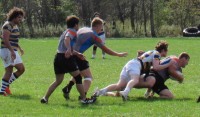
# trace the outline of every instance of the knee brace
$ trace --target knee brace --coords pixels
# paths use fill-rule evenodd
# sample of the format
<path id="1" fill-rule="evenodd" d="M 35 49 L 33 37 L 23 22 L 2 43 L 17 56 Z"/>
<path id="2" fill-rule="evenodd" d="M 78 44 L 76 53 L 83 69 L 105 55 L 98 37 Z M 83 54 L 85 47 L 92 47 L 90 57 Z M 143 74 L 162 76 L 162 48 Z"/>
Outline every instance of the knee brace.
<path id="1" fill-rule="evenodd" d="M 82 78 L 80 74 L 75 77 L 74 78 L 76 82 L 76 84 L 82 84 Z"/>
<path id="2" fill-rule="evenodd" d="M 84 78 L 84 80 L 91 81 L 92 83 L 92 78 Z"/>

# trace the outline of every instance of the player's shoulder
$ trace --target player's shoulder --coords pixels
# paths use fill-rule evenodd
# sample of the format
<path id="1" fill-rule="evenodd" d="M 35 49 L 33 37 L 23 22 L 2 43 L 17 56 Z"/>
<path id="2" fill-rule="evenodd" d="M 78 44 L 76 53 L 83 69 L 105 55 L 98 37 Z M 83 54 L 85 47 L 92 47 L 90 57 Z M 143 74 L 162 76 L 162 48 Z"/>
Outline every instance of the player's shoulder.
<path id="1" fill-rule="evenodd" d="M 3 29 L 11 31 L 13 27 L 10 22 L 6 21 L 3 25 L 2 28 Z"/>

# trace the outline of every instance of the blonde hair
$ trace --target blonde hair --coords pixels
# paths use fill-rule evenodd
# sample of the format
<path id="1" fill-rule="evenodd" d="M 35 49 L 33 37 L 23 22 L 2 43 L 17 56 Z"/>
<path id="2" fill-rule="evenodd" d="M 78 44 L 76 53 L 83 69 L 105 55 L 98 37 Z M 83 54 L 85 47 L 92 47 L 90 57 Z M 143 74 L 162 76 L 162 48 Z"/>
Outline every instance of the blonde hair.
<path id="1" fill-rule="evenodd" d="M 96 17 L 92 20 L 91 25 L 93 27 L 94 27 L 98 25 L 103 25 L 103 20 L 101 18 L 97 17 Z"/>

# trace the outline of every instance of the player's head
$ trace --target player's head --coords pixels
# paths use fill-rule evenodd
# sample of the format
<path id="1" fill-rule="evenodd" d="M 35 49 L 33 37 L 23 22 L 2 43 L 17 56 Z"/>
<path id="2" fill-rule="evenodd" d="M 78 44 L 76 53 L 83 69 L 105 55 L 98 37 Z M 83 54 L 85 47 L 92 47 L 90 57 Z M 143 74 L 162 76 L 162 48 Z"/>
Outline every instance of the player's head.
<path id="1" fill-rule="evenodd" d="M 100 13 L 96 12 L 95 12 L 93 16 L 93 18 L 98 17 L 100 17 Z"/>
<path id="2" fill-rule="evenodd" d="M 180 54 L 179 57 L 179 63 L 180 67 L 184 68 L 187 64 L 188 65 L 189 60 L 190 58 L 189 54 L 188 54 L 185 52 L 184 52 Z"/>
<path id="3" fill-rule="evenodd" d="M 137 57 L 138 57 L 145 53 L 143 50 L 138 50 L 137 53 Z"/>
<path id="4" fill-rule="evenodd" d="M 73 15 L 69 16 L 66 18 L 67 25 L 67 28 L 73 28 L 77 30 L 79 29 L 79 24 L 78 26 L 79 22 L 79 18 L 77 16 Z"/>
<path id="5" fill-rule="evenodd" d="M 97 33 L 101 32 L 101 31 L 103 27 L 103 20 L 101 18 L 97 17 L 96 17 L 92 20 L 91 25 L 93 30 L 94 29 Z"/>
<path id="6" fill-rule="evenodd" d="M 7 20 L 10 21 L 11 21 L 16 24 L 19 24 L 23 21 L 25 14 L 24 10 L 20 8 L 15 7 L 13 8 L 8 12 L 7 16 Z"/>
<path id="7" fill-rule="evenodd" d="M 166 57 L 167 56 L 168 48 L 168 43 L 166 41 L 160 40 L 162 41 L 159 41 L 155 47 L 155 51 L 156 49 L 160 54 L 162 57 Z"/>

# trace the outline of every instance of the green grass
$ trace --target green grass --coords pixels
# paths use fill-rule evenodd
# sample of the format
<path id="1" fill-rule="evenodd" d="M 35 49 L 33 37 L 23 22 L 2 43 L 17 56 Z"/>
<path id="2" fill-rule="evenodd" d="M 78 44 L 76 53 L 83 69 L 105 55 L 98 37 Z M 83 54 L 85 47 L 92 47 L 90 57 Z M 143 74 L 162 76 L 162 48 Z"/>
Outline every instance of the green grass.
<path id="1" fill-rule="evenodd" d="M 145 89 L 132 90 L 130 94 L 130 100 L 124 103 L 120 97 L 100 97 L 94 105 L 83 105 L 77 101 L 79 95 L 78 94 L 74 86 L 71 92 L 71 98 L 68 102 L 63 98 L 61 90 L 69 80 L 70 76 L 66 74 L 64 82 L 55 91 L 49 100 L 49 104 L 41 104 L 40 99 L 45 93 L 48 87 L 55 79 L 53 69 L 53 61 L 57 46 L 58 40 L 53 38 L 49 40 L 44 39 L 38 40 L 30 40 L 28 39 L 20 40 L 21 46 L 24 48 L 25 52 L 23 59 L 26 69 L 25 73 L 11 85 L 11 89 L 14 94 L 6 97 L 0 96 L 0 116 L 52 116 L 76 116 L 74 117 L 83 116 L 107 116 L 144 117 L 148 116 L 163 117 L 173 117 L 177 116 L 184 117 L 196 117 L 200 116 L 199 109 L 200 111 L 200 104 L 196 104 L 196 99 L 200 94 L 200 75 L 199 68 L 200 64 L 199 62 L 200 40 L 195 38 L 171 38 L 169 39 L 165 38 L 149 39 L 151 38 L 137 39 L 122 39 L 118 40 L 112 39 L 106 41 L 106 45 L 116 51 L 126 51 L 130 54 L 124 58 L 115 57 L 107 55 L 105 60 L 101 60 L 101 51 L 97 49 L 97 58 L 93 60 L 91 57 L 92 47 L 85 54 L 85 55 L 90 63 L 91 70 L 93 74 L 94 80 L 89 92 L 88 93 L 88 98 L 93 92 L 96 87 L 102 88 L 112 83 L 116 83 L 118 81 L 120 72 L 125 63 L 136 56 L 136 51 L 140 49 L 145 50 L 153 49 L 158 40 L 167 40 L 169 43 L 169 51 L 168 55 L 178 55 L 185 50 L 187 52 L 192 56 L 188 66 L 183 71 L 185 76 L 185 80 L 183 84 L 180 84 L 174 81 L 167 81 L 167 85 L 176 97 L 174 100 L 166 100 L 158 99 L 158 95 L 154 98 L 150 100 L 146 100 L 143 96 Z M 2 76 L 4 72 L 3 66 L 1 63 L 0 75 Z"/>

